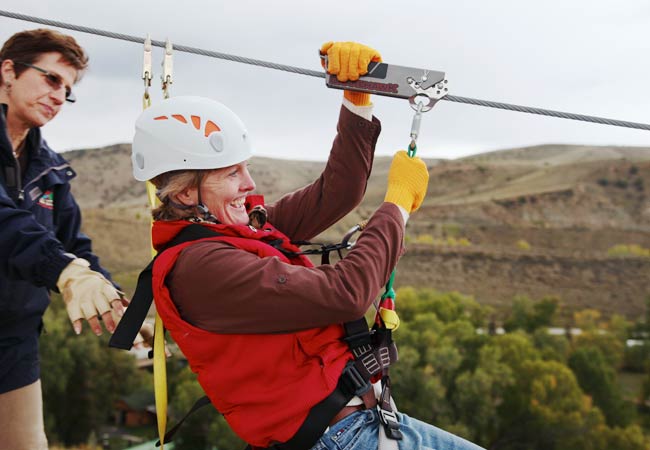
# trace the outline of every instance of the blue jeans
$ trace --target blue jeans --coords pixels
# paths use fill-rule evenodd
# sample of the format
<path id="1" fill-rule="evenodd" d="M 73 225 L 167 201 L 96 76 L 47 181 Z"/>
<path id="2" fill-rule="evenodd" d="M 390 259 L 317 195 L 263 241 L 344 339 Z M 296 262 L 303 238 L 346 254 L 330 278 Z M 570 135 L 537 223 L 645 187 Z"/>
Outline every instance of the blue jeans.
<path id="1" fill-rule="evenodd" d="M 378 450 L 378 436 L 380 425 L 378 414 L 374 408 L 357 412 L 346 417 L 332 426 L 319 440 L 311 450 Z M 481 447 L 438 428 L 410 417 L 404 414 L 398 413 L 400 428 L 404 438 L 398 442 L 399 450 L 481 450 Z M 381 432 L 385 432 L 382 427 Z"/>

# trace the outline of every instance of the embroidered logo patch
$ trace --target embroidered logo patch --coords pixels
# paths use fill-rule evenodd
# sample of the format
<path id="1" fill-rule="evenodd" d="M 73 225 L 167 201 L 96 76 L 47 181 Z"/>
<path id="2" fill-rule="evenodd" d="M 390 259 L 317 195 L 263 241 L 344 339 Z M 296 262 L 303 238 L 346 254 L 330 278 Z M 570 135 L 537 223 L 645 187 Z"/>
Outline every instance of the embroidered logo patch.
<path id="1" fill-rule="evenodd" d="M 43 193 L 43 195 L 39 198 L 38 202 L 39 206 L 40 206 L 47 209 L 53 209 L 54 200 L 53 199 L 53 192 L 50 190 L 48 190 Z"/>

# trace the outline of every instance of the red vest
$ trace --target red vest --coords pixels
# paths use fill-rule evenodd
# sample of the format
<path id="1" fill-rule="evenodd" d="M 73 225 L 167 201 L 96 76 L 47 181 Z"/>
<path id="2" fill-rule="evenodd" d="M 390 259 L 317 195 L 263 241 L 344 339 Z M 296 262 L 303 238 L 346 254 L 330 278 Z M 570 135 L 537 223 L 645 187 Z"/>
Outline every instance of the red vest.
<path id="1" fill-rule="evenodd" d="M 222 241 L 261 257 L 277 257 L 286 263 L 311 267 L 310 261 L 304 256 L 289 259 L 275 248 L 265 243 L 264 240 L 284 239 L 286 243 L 283 247 L 292 251 L 298 251 L 283 234 L 267 224 L 264 230 L 255 231 L 247 226 L 230 226 L 206 224 L 209 228 L 226 235 L 179 244 L 162 253 L 154 262 L 152 283 L 156 308 L 165 326 L 186 357 L 201 386 L 214 405 L 223 415 L 235 433 L 252 446 L 266 447 L 276 442 L 285 442 L 293 436 L 305 419 L 310 409 L 334 390 L 346 362 L 353 358 L 346 344 L 341 339 L 344 335 L 343 326 L 336 325 L 283 334 L 221 334 L 205 331 L 186 322 L 180 317 L 165 284 L 165 278 L 172 269 L 182 249 L 199 241 Z M 152 232 L 154 245 L 158 247 L 170 241 L 189 221 L 155 222 Z M 237 292 L 224 292 L 223 302 Z"/>

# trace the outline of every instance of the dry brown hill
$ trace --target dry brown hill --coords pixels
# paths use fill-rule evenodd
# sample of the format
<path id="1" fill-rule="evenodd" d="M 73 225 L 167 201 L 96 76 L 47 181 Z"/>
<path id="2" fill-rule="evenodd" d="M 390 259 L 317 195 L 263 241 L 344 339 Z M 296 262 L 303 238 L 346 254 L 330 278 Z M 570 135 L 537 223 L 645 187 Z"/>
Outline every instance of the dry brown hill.
<path id="1" fill-rule="evenodd" d="M 643 309 L 645 295 L 650 295 L 650 258 L 630 254 L 624 259 L 612 258 L 608 251 L 616 245 L 635 244 L 642 249 L 650 248 L 650 148 L 596 147 L 548 145 L 487 153 L 457 160 L 427 161 L 431 177 L 428 195 L 420 211 L 410 219 L 407 234 L 410 250 L 400 263 L 402 282 L 474 294 L 479 301 L 497 306 L 508 304 L 515 294 L 525 294 L 537 299 L 545 295 L 559 295 L 568 310 L 592 306 L 607 312 L 620 312 L 632 317 Z M 128 145 L 116 145 L 107 148 L 69 152 L 64 155 L 79 174 L 73 184 L 75 194 L 84 211 L 87 231 L 94 237 L 97 251 L 114 271 L 127 273 L 140 267 L 150 258 L 147 244 L 148 224 L 144 184 L 132 180 Z M 270 201 L 315 179 L 325 163 L 253 158 L 251 171 L 260 192 Z M 383 199 L 390 158 L 376 158 L 364 203 L 323 236 L 328 239 L 336 239 L 359 219 L 369 217 Z"/>

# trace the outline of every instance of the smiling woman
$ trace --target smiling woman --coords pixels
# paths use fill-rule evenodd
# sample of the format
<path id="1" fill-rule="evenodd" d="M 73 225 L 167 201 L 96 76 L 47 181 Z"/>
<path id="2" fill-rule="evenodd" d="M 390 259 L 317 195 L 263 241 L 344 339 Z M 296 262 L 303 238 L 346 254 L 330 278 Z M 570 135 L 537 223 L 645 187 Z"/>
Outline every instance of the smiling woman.
<path id="1" fill-rule="evenodd" d="M 121 315 L 126 301 L 110 281 L 110 275 L 99 265 L 99 261 L 92 251 L 90 239 L 80 232 L 81 216 L 78 206 L 70 191 L 69 181 L 76 175 L 69 164 L 49 147 L 41 135 L 40 128 L 56 117 L 65 101 L 74 102 L 72 87 L 86 67 L 89 58 L 73 38 L 51 30 L 40 29 L 15 33 L 0 49 L 0 217 L 2 228 L 0 237 L 0 371 L 0 447 L 15 449 L 47 449 L 47 441 L 44 431 L 41 392 L 38 341 L 42 325 L 42 316 L 49 303 L 49 289 L 61 292 L 75 331 L 81 333 L 81 320 L 85 318 L 96 335 L 102 333 L 98 318 L 100 314 L 107 330 L 112 332 L 116 326 L 111 312 Z"/>
<path id="2" fill-rule="evenodd" d="M 207 396 L 239 437 L 257 449 L 277 450 L 398 448 L 409 449 L 422 448 L 478 450 L 476 446 L 442 430 L 396 412 L 390 398 L 389 365 L 396 361 L 396 352 L 383 321 L 395 326 L 395 315 L 382 314 L 382 325 L 371 333 L 363 317 L 402 254 L 405 222 L 423 201 L 429 177 L 425 162 L 402 151 L 396 154 L 389 170 L 387 195 L 351 251 L 336 264 L 315 267 L 297 245 L 314 238 L 355 208 L 364 197 L 380 129 L 380 121 L 373 116 L 369 94 L 344 91 L 337 130 L 326 168 L 316 180 L 270 204 L 260 195 L 249 195 L 256 188 L 247 167 L 252 148 L 245 127 L 238 117 L 221 103 L 202 97 L 174 97 L 147 109 L 138 119 L 132 147 L 133 174 L 137 180 L 152 180 L 162 205 L 153 212 L 152 242 L 159 255 L 139 279 L 136 300 L 154 299 L 159 316 L 190 364 Z M 368 62 L 382 60 L 375 50 L 359 43 L 330 43 L 321 46 L 321 52 L 337 63 L 337 78 L 354 79 L 367 72 Z M 116 335 L 120 335 L 132 317 L 122 321 Z M 134 310 L 148 311 L 148 305 L 139 304 Z"/>

